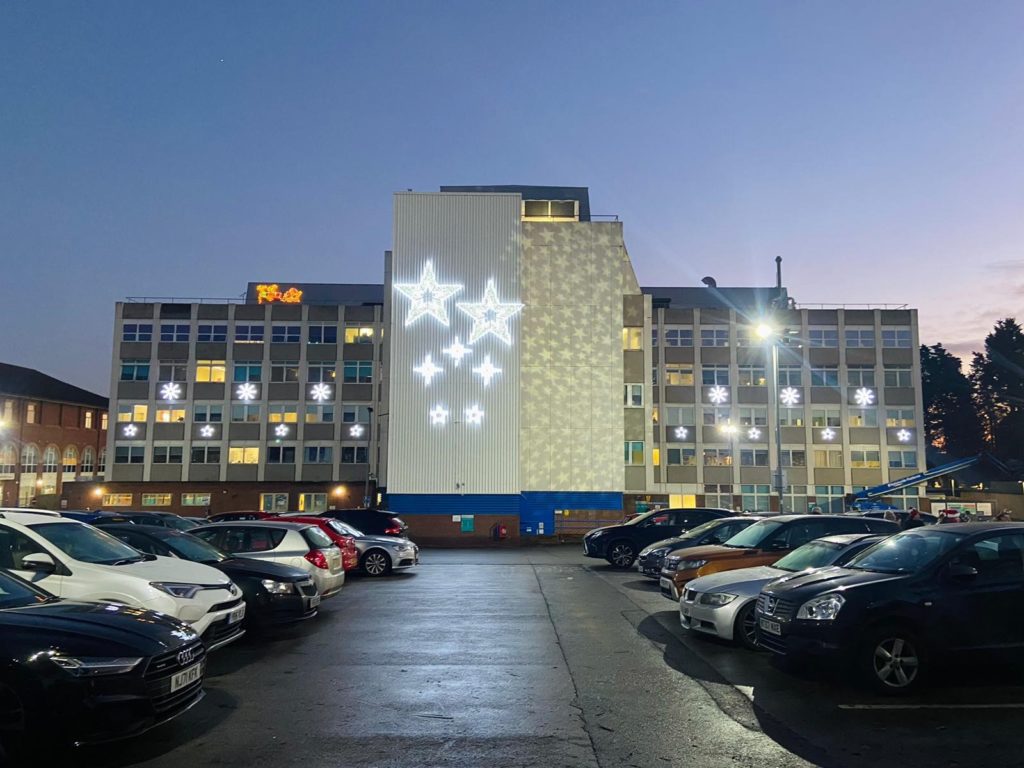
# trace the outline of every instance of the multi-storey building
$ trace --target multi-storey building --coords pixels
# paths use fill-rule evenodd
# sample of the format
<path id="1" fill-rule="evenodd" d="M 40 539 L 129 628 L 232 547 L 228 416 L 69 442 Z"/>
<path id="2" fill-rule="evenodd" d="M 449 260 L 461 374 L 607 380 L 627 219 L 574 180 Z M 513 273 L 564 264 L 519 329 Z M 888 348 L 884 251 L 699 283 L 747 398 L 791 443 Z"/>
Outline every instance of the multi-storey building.
<path id="1" fill-rule="evenodd" d="M 102 479 L 106 461 L 107 399 L 29 368 L 0 363 L 0 506 L 57 505 L 65 483 Z"/>
<path id="2" fill-rule="evenodd" d="M 642 504 L 708 504 L 757 510 L 779 509 L 771 472 L 782 464 L 785 510 L 841 506 L 844 494 L 913 472 L 923 457 L 916 312 L 901 308 L 802 308 L 781 284 L 760 288 L 640 288 L 625 245 L 621 221 L 591 215 L 587 189 L 538 187 L 442 187 L 440 192 L 395 194 L 393 249 L 385 254 L 383 285 L 251 283 L 244 302 L 127 301 L 117 305 L 111 387 L 116 423 L 109 436 L 108 502 L 175 509 L 314 509 L 376 501 L 378 488 L 422 537 L 485 536 L 501 527 L 550 534 L 562 510 L 631 510 Z M 778 331 L 778 372 L 773 376 L 771 349 L 752 330 L 767 321 Z"/>

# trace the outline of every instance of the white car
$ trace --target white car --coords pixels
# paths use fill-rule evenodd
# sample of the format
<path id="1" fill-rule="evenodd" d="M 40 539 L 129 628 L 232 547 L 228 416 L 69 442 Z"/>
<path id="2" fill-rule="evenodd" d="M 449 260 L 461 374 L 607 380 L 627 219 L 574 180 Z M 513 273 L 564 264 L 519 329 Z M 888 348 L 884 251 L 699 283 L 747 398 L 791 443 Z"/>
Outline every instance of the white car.
<path id="1" fill-rule="evenodd" d="M 179 559 L 143 554 L 97 528 L 44 511 L 0 509 L 0 566 L 64 599 L 81 601 L 122 604 L 161 612 L 189 624 L 211 651 L 237 639 L 244 633 L 241 624 L 245 614 L 245 603 L 239 588 L 220 571 L 208 566 Z"/>

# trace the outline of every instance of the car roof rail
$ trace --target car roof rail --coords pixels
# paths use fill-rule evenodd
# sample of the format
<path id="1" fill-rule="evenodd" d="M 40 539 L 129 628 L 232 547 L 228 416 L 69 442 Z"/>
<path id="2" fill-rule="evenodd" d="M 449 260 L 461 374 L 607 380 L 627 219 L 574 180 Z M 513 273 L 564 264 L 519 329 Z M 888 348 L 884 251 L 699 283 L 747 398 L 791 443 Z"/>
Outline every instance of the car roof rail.
<path id="1" fill-rule="evenodd" d="M 59 512 L 48 510 L 43 510 L 27 508 L 0 508 L 0 518 L 5 518 L 9 513 L 24 514 L 34 514 L 49 517 L 55 517 L 59 518 L 63 516 Z"/>

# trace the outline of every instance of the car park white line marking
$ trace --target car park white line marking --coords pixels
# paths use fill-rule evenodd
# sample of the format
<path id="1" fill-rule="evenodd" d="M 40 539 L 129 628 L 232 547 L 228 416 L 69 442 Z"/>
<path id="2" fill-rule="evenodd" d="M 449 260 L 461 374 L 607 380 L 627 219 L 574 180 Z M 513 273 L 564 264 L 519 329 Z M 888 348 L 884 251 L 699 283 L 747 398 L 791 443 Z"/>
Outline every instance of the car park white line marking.
<path id="1" fill-rule="evenodd" d="M 1024 709 L 1024 703 L 993 703 L 989 704 L 839 704 L 837 708 L 847 710 L 913 710 L 917 709 L 948 710 L 962 709 L 968 710 L 1003 709 Z"/>

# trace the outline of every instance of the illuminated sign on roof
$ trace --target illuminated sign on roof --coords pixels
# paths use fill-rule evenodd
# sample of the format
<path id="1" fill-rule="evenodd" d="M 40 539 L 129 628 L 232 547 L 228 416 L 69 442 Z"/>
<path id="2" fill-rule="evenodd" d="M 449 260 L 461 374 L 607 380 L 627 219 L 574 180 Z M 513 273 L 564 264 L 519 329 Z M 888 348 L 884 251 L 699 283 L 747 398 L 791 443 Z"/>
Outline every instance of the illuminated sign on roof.
<path id="1" fill-rule="evenodd" d="M 296 304 L 301 303 L 303 291 L 292 286 L 283 292 L 278 284 L 256 284 L 257 302 L 260 304 L 277 302 L 291 304 Z"/>

